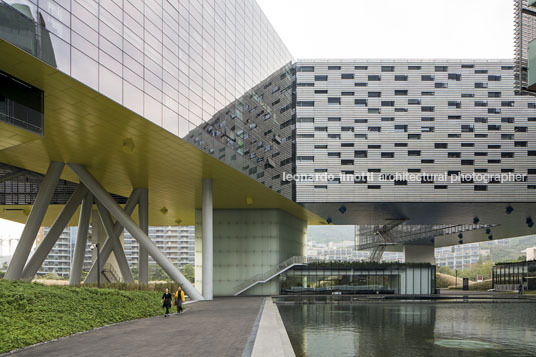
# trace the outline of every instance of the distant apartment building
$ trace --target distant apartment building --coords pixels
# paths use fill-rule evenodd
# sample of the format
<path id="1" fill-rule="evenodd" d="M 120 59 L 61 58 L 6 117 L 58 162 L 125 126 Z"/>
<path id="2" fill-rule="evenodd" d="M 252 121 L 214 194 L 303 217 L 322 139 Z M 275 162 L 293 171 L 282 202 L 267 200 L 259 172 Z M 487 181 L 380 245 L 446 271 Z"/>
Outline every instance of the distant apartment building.
<path id="1" fill-rule="evenodd" d="M 194 226 L 187 227 L 149 227 L 149 236 L 158 247 L 174 265 L 181 269 L 187 264 L 194 264 Z M 38 275 L 43 275 L 47 273 L 55 273 L 62 277 L 68 277 L 70 273 L 70 269 L 77 232 L 77 227 L 68 227 L 62 233 L 38 272 Z M 126 230 L 124 236 L 124 247 L 126 256 L 130 267 L 136 266 L 138 261 L 138 244 Z M 94 249 L 92 245 L 91 237 L 88 238 L 83 270 L 88 272 L 92 263 L 92 250 Z M 36 247 L 40 243 L 49 231 L 49 227 L 42 227 L 38 235 L 36 242 Z M 150 257 L 150 262 L 153 262 Z"/>
<path id="2" fill-rule="evenodd" d="M 435 249 L 435 258 L 437 266 L 447 266 L 452 269 L 460 270 L 472 264 L 476 264 L 480 258 L 480 245 L 477 243 L 468 244 L 439 248 Z"/>
<path id="3" fill-rule="evenodd" d="M 62 277 L 68 277 L 70 273 L 71 261 L 72 260 L 78 227 L 67 227 L 61 234 L 56 243 L 48 255 L 39 271 L 36 273 L 39 275 L 43 275 L 49 273 L 54 273 Z M 92 263 L 92 242 L 89 238 L 86 245 L 86 251 L 84 259 L 83 270 L 88 271 Z M 49 227 L 42 227 L 39 232 L 36 241 L 36 247 L 40 244 L 50 229 Z"/>
<path id="4" fill-rule="evenodd" d="M 182 269 L 186 264 L 190 264 L 194 265 L 195 255 L 195 226 L 159 226 L 157 227 L 149 227 L 149 236 L 151 239 L 164 254 L 177 268 Z M 125 231 L 124 236 L 124 250 L 130 267 L 137 266 L 138 262 L 138 243 L 129 233 Z M 149 263 L 154 263 L 151 257 L 149 257 Z"/>
<path id="5" fill-rule="evenodd" d="M 328 244 L 323 244 L 312 241 L 307 243 L 307 257 L 310 259 L 324 261 L 340 261 L 351 262 L 368 260 L 370 256 L 370 251 L 366 250 L 356 250 L 355 245 L 353 241 L 345 241 L 338 243 L 329 242 Z M 385 261 L 395 261 L 402 262 L 404 257 L 403 252 L 384 252 L 382 260 Z"/>
<path id="6" fill-rule="evenodd" d="M 435 258 L 437 266 L 447 266 L 452 269 L 463 269 L 472 264 L 476 264 L 481 257 L 489 256 L 490 252 L 490 247 L 495 246 L 506 246 L 510 245 L 510 239 L 503 239 L 505 240 L 490 241 L 486 242 L 466 244 L 454 246 L 438 248 L 435 249 Z"/>

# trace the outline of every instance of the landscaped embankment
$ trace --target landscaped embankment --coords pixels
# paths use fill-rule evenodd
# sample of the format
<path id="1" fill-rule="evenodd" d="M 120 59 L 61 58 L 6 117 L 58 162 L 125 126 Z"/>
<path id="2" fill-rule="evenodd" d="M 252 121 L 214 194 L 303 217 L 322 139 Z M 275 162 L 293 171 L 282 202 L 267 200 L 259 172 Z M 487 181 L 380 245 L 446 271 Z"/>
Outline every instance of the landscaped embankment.
<path id="1" fill-rule="evenodd" d="M 0 353 L 102 326 L 114 323 L 157 315 L 162 313 L 160 301 L 162 291 L 138 291 L 59 286 L 45 286 L 41 284 L 0 280 Z"/>

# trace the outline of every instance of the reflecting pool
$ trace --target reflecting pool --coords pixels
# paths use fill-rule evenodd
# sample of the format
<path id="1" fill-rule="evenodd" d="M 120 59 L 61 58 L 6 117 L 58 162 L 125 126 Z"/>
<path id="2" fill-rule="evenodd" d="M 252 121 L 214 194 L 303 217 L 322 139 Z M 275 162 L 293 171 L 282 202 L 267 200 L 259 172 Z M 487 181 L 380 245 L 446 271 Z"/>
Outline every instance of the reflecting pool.
<path id="1" fill-rule="evenodd" d="M 413 357 L 426 356 L 536 356 L 536 304 L 531 303 L 364 303 L 360 304 L 278 304 L 279 310 L 294 349 L 297 356 L 409 356 Z"/>

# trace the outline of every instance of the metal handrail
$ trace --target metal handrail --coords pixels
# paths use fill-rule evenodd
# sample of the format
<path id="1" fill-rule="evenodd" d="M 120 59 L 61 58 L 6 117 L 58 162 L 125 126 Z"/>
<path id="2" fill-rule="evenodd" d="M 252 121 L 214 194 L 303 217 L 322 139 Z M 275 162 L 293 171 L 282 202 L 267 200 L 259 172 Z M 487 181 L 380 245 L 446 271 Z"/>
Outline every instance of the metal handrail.
<path id="1" fill-rule="evenodd" d="M 307 257 L 303 256 L 294 256 L 290 258 L 273 267 L 269 270 L 265 272 L 257 274 L 250 278 L 237 285 L 234 290 L 236 291 L 235 295 L 238 295 L 256 284 L 265 282 L 280 274 L 291 267 L 295 265 L 302 265 L 307 264 Z"/>

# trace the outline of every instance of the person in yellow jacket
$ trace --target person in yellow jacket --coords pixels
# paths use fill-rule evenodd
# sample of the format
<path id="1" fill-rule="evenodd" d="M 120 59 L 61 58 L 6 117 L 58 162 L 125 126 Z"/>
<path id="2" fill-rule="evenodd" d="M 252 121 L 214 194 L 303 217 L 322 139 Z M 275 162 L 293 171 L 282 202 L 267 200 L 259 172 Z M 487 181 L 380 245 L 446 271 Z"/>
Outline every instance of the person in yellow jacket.
<path id="1" fill-rule="evenodd" d="M 180 314 L 184 311 L 182 306 L 185 301 L 185 297 L 184 292 L 180 286 L 179 286 L 176 292 L 175 293 L 175 301 L 177 308 L 177 313 Z"/>

